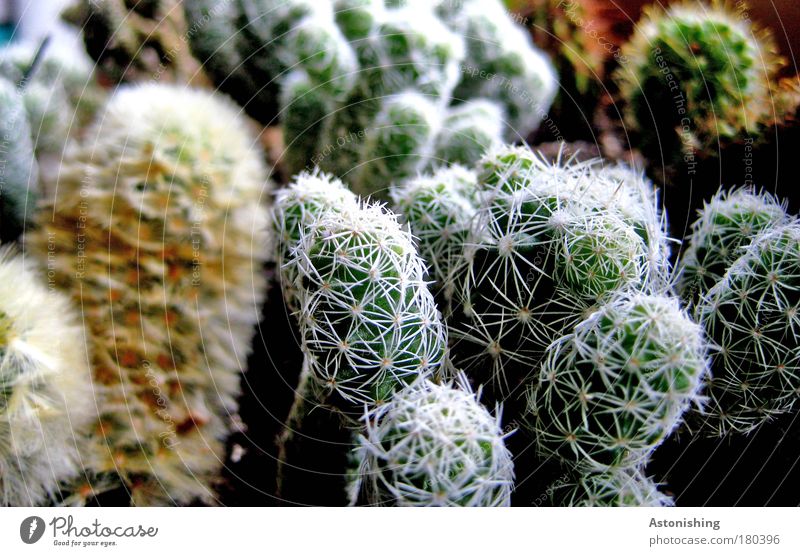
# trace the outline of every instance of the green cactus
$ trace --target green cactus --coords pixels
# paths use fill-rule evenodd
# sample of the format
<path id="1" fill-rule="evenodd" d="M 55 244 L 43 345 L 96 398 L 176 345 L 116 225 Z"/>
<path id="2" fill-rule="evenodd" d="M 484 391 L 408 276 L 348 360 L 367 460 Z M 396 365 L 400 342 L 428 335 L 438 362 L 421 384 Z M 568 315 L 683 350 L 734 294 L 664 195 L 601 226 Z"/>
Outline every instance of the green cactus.
<path id="1" fill-rule="evenodd" d="M 603 470 L 643 463 L 654 449 L 673 431 L 692 404 L 701 404 L 700 390 L 708 368 L 702 329 L 686 315 L 675 298 L 636 293 L 619 294 L 551 346 L 541 368 L 538 382 L 531 387 L 525 419 L 536 438 L 537 450 L 542 457 L 555 456 L 581 469 Z"/>
<path id="2" fill-rule="evenodd" d="M 408 224 L 417 242 L 420 254 L 429 267 L 439 290 L 443 291 L 448 299 L 452 296 L 454 282 L 453 277 L 464 263 L 462 255 L 477 208 L 478 201 L 477 177 L 474 172 L 458 165 L 447 168 L 441 168 L 429 176 L 423 175 L 392 188 L 391 193 L 395 210 Z"/>
<path id="3" fill-rule="evenodd" d="M 614 76 L 624 103 L 624 118 L 631 130 L 639 135 L 639 143 L 643 153 L 654 161 L 677 154 L 682 158 L 716 151 L 718 146 L 755 133 L 772 113 L 772 81 L 779 66 L 771 39 L 768 35 L 755 31 L 750 20 L 744 20 L 731 13 L 724 3 L 714 1 L 710 7 L 687 2 L 675 4 L 665 9 L 660 6 L 647 9 L 630 42 L 622 48 L 628 62 L 617 70 Z"/>
<path id="4" fill-rule="evenodd" d="M 479 187 L 482 197 L 464 252 L 464 271 L 454 276 L 454 305 L 463 311 L 454 310 L 453 336 L 461 341 L 453 355 L 457 364 L 480 373 L 490 371 L 494 385 L 506 393 L 520 385 L 542 357 L 547 346 L 583 318 L 614 291 L 631 288 L 658 291 L 669 281 L 658 274 L 667 266 L 660 243 L 665 235 L 652 216 L 656 209 L 648 206 L 655 194 L 633 195 L 648 186 L 641 180 L 625 188 L 609 176 L 597 159 L 579 163 L 572 159 L 551 164 L 532 151 L 519 147 L 503 147 L 487 154 L 479 165 Z"/>
<path id="5" fill-rule="evenodd" d="M 499 105 L 484 99 L 477 99 L 465 102 L 448 110 L 442 122 L 440 130 L 435 142 L 433 165 L 446 164 L 459 164 L 470 165 L 478 161 L 485 152 L 502 145 L 504 115 Z"/>
<path id="6" fill-rule="evenodd" d="M 0 506 L 30 506 L 58 502 L 62 484 L 80 476 L 86 435 L 93 419 L 94 408 L 93 389 L 84 346 L 84 332 L 68 299 L 58 293 L 47 290 L 39 274 L 30 265 L 4 247 L 0 252 Z"/>
<path id="7" fill-rule="evenodd" d="M 35 156 L 23 98 L 14 84 L 0 77 L 0 195 L 0 241 L 5 242 L 13 241 L 24 231 L 26 223 L 30 221 L 38 193 L 38 165 Z"/>
<path id="8" fill-rule="evenodd" d="M 56 196 L 41 210 L 39 228 L 30 238 L 34 253 L 51 265 L 55 283 L 80 305 L 89 328 L 94 378 L 100 414 L 85 461 L 91 474 L 101 479 L 111 477 L 130 494 L 132 504 L 143 505 L 212 501 L 239 389 L 239 378 L 266 285 L 261 265 L 271 251 L 267 211 L 262 205 L 268 180 L 257 148 L 238 109 L 219 95 L 159 84 L 118 90 L 99 117 L 86 140 L 68 152 L 62 164 Z M 83 492 L 85 485 L 75 485 L 76 493 Z"/>
<path id="9" fill-rule="evenodd" d="M 672 498 L 660 492 L 656 484 L 640 470 L 634 467 L 629 468 L 625 467 L 602 471 L 591 471 L 577 476 L 574 481 L 563 484 L 554 490 L 553 497 L 558 505 L 572 507 L 667 507 L 675 505 Z"/>
<path id="10" fill-rule="evenodd" d="M 723 278 L 701 300 L 695 313 L 703 323 L 712 346 L 712 376 L 707 389 L 709 400 L 706 419 L 706 430 L 721 436 L 729 432 L 749 433 L 776 416 L 796 409 L 800 393 L 800 296 L 800 223 L 795 219 L 790 223 L 764 232 L 754 240 L 728 270 Z"/>
<path id="11" fill-rule="evenodd" d="M 497 66 L 498 79 L 485 81 L 472 93 L 454 97 L 453 92 L 460 82 L 481 80 L 468 76 L 463 65 L 466 42 L 473 41 L 466 28 L 438 14 L 434 4 L 423 2 L 384 2 L 380 0 L 326 0 L 312 4 L 307 1 L 245 0 L 212 16 L 213 6 L 204 0 L 185 9 L 191 28 L 203 24 L 214 28 L 208 33 L 192 36 L 193 50 L 208 68 L 217 85 L 230 92 L 261 124 L 275 123 L 277 114 L 284 123 L 288 165 L 291 173 L 317 166 L 348 181 L 361 193 L 385 196 L 391 182 L 412 177 L 438 157 L 454 162 L 473 163 L 481 148 L 499 144 L 499 138 L 526 135 L 537 127 L 555 92 L 555 78 L 548 62 L 534 48 L 523 31 L 516 28 L 506 12 L 498 11 L 502 44 L 487 54 L 487 65 Z M 451 119 L 442 127 L 442 114 Z"/>
<path id="12" fill-rule="evenodd" d="M 360 496 L 370 505 L 425 506 L 509 506 L 514 476 L 512 456 L 505 446 L 499 416 L 492 416 L 478 401 L 477 397 L 470 391 L 466 380 L 461 380 L 461 388 L 424 381 L 419 381 L 396 394 L 389 403 L 382 405 L 364 417 L 366 427 L 356 459 L 360 462 L 356 485 L 352 488 L 351 504 L 355 504 Z"/>
<path id="13" fill-rule="evenodd" d="M 360 409 L 363 404 L 376 405 L 388 400 L 394 391 L 417 378 L 441 373 L 445 354 L 445 333 L 439 315 L 424 278 L 424 267 L 409 233 L 401 229 L 395 217 L 378 205 L 356 204 L 354 208 L 341 207 L 323 212 L 305 227 L 290 259 L 284 264 L 298 274 L 302 286 L 299 290 L 299 321 L 305 354 L 317 399 L 342 408 L 346 412 Z"/>
<path id="14" fill-rule="evenodd" d="M 772 195 L 758 192 L 752 188 L 740 188 L 730 191 L 721 189 L 704 207 L 693 225 L 687 248 L 682 257 L 680 268 L 681 273 L 678 286 L 682 296 L 694 305 L 715 285 L 722 280 L 727 270 L 759 233 L 787 224 L 789 218 L 784 207 Z"/>

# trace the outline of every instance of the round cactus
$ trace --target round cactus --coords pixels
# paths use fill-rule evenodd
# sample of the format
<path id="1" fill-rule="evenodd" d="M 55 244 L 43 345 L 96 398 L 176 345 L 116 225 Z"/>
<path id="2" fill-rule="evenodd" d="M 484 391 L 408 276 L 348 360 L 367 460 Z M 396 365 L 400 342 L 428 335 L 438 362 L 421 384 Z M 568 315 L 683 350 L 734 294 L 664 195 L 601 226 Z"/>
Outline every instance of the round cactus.
<path id="1" fill-rule="evenodd" d="M 750 22 L 730 13 L 721 1 L 709 7 L 686 2 L 670 6 L 667 10 L 660 6 L 647 9 L 630 42 L 622 48 L 628 62 L 616 72 L 615 79 L 625 104 L 624 114 L 627 125 L 641 136 L 640 144 L 644 153 L 655 160 L 661 160 L 662 154 L 714 150 L 718 145 L 754 132 L 771 113 L 771 81 L 777 69 L 774 45 L 768 36 L 759 36 Z"/>
<path id="2" fill-rule="evenodd" d="M 299 320 L 305 354 L 317 399 L 341 407 L 345 411 L 360 410 L 363 404 L 377 405 L 388 400 L 397 389 L 417 378 L 441 373 L 445 354 L 445 335 L 438 311 L 425 281 L 425 269 L 409 233 L 401 229 L 394 216 L 378 205 L 360 204 L 353 210 L 327 210 L 304 229 L 288 265 L 295 267 L 301 280 Z"/>
<path id="3" fill-rule="evenodd" d="M 447 168 L 441 168 L 432 175 L 424 175 L 392 188 L 391 193 L 395 210 L 408 224 L 418 244 L 420 255 L 430 268 L 438 287 L 448 298 L 452 293 L 453 277 L 463 263 L 463 251 L 478 204 L 477 176 L 474 172 L 458 165 Z"/>
<path id="4" fill-rule="evenodd" d="M 787 223 L 789 218 L 784 207 L 772 195 L 757 192 L 752 188 L 740 188 L 732 191 L 720 190 L 704 207 L 693 225 L 687 248 L 682 258 L 679 288 L 682 295 L 686 300 L 695 303 L 723 278 L 727 270 L 759 233 Z"/>
<path id="5" fill-rule="evenodd" d="M 479 187 L 482 199 L 464 250 L 464 271 L 454 276 L 454 302 L 465 313 L 453 323 L 453 336 L 461 340 L 454 352 L 455 361 L 467 370 L 491 371 L 493 380 L 501 391 L 516 388 L 539 362 L 547 346 L 615 291 L 630 288 L 656 287 L 667 280 L 651 280 L 656 268 L 650 239 L 641 233 L 646 212 L 643 207 L 638 213 L 631 204 L 633 197 L 614 180 L 605 175 L 599 161 L 576 162 L 572 160 L 551 164 L 535 153 L 525 148 L 503 147 L 488 154 L 479 165 Z"/>
<path id="6" fill-rule="evenodd" d="M 800 290 L 800 222 L 793 222 L 765 232 L 752 242 L 741 257 L 735 261 L 721 281 L 710 290 L 697 307 L 697 316 L 703 322 L 712 346 L 712 377 L 708 387 L 707 430 L 720 435 L 730 432 L 749 433 L 775 416 L 793 410 L 800 396 Z"/>
<path id="7" fill-rule="evenodd" d="M 37 254 L 53 266 L 56 284 L 71 294 L 82 309 L 90 328 L 94 375 L 100 412 L 87 467 L 99 477 L 113 475 L 130 493 L 132 504 L 143 505 L 214 500 L 213 485 L 222 464 L 224 441 L 231 428 L 230 417 L 235 412 L 241 368 L 250 349 L 250 341 L 266 286 L 261 266 L 271 250 L 264 196 L 270 186 L 257 149 L 238 110 L 219 96 L 160 84 L 118 90 L 97 120 L 87 141 L 68 153 L 61 167 L 56 197 L 49 199 L 40 216 L 40 229 L 30 239 Z"/>
<path id="8" fill-rule="evenodd" d="M 434 149 L 434 165 L 441 164 L 461 164 L 470 165 L 478 161 L 485 152 L 502 145 L 504 116 L 501 108 L 498 104 L 482 99 L 478 99 L 465 102 L 450 109 L 443 120 Z"/>
<path id="9" fill-rule="evenodd" d="M 75 479 L 81 472 L 85 439 L 91 424 L 95 405 L 87 355 L 84 351 L 84 332 L 67 298 L 56 292 L 47 291 L 36 272 L 4 247 L 0 253 L 0 506 L 34 506 L 56 501 L 63 483 Z"/>
<path id="10" fill-rule="evenodd" d="M 512 456 L 505 446 L 499 416 L 492 416 L 479 402 L 463 380 L 461 389 L 421 380 L 395 395 L 391 401 L 365 416 L 366 426 L 357 458 L 360 462 L 357 480 L 360 484 L 353 488 L 353 504 L 362 495 L 367 504 L 407 506 L 509 506 L 514 477 Z"/>
<path id="11" fill-rule="evenodd" d="M 34 151 L 23 99 L 12 82 L 0 77 L 0 135 L 3 139 L 3 147 L 0 151 L 0 241 L 6 242 L 15 240 L 24 230 L 34 208 L 38 190 L 38 165 L 34 155 Z"/>
<path id="12" fill-rule="evenodd" d="M 666 507 L 675 506 L 672 498 L 660 492 L 656 484 L 640 470 L 634 467 L 627 467 L 601 471 L 591 471 L 575 478 L 574 482 L 566 483 L 555 490 L 554 497 L 558 505 L 573 507 Z"/>
<path id="13" fill-rule="evenodd" d="M 543 456 L 556 456 L 582 469 L 606 469 L 640 463 L 673 431 L 690 405 L 702 403 L 699 392 L 706 374 L 707 364 L 702 329 L 681 310 L 675 298 L 634 293 L 618 295 L 550 347 L 541 368 L 538 384 L 531 389 L 527 411 L 527 420 L 535 436 L 538 452 Z"/>

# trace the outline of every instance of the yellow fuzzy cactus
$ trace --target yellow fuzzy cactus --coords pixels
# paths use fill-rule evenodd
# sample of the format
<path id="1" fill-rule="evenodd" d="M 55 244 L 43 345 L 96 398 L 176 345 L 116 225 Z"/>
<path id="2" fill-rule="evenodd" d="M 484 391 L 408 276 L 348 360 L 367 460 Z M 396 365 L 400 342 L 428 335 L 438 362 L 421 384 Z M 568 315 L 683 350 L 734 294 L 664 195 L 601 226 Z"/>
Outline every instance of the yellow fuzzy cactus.
<path id="1" fill-rule="evenodd" d="M 48 291 L 29 262 L 3 248 L 0 252 L 0 506 L 40 505 L 57 500 L 62 482 L 75 480 L 81 473 L 85 433 L 90 426 L 95 410 L 88 360 L 84 347 L 84 332 L 67 298 L 58 292 Z"/>
<path id="2" fill-rule="evenodd" d="M 82 311 L 89 330 L 94 351 L 93 370 L 101 414 L 93 436 L 88 469 L 102 482 L 110 477 L 129 492 L 132 505 L 183 504 L 198 500 L 213 504 L 215 483 L 224 460 L 224 443 L 236 411 L 240 380 L 267 285 L 261 265 L 271 251 L 265 202 L 270 185 L 255 142 L 237 108 L 218 95 L 166 85 L 147 85 L 119 90 L 109 102 L 85 140 L 66 155 L 56 186 L 39 216 L 40 228 L 29 241 L 53 265 L 57 285 L 69 292 Z M 76 487 L 74 502 L 81 503 L 85 485 Z"/>

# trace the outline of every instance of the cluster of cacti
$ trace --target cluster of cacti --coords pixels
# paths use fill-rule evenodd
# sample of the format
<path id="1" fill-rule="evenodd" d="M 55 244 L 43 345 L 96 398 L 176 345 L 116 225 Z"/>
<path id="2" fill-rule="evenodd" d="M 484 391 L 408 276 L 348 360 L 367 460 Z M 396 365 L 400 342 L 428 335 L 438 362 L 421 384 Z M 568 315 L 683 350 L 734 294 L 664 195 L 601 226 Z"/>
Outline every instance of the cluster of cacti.
<path id="1" fill-rule="evenodd" d="M 499 2 L 466 2 L 454 10 L 451 2 L 415 3 L 351 0 L 316 2 L 293 0 L 289 2 L 247 1 L 221 11 L 211 2 L 186 3 L 188 22 L 207 22 L 214 32 L 192 35 L 192 48 L 221 88 L 229 91 L 252 116 L 266 124 L 283 121 L 287 164 L 292 172 L 316 166 L 342 177 L 361 193 L 382 193 L 390 182 L 399 181 L 439 162 L 472 163 L 480 152 L 506 138 L 524 137 L 537 127 L 554 96 L 556 80 L 548 61 L 534 48 L 522 29 L 516 27 Z"/>
<path id="2" fill-rule="evenodd" d="M 209 93 L 162 85 L 149 85 L 117 90 L 92 127 L 86 141 L 69 150 L 62 163 L 56 192 L 40 213 L 40 227 L 28 241 L 53 274 L 56 285 L 70 294 L 82 311 L 88 327 L 99 418 L 83 460 L 92 476 L 115 478 L 136 505 L 214 501 L 214 482 L 222 465 L 225 438 L 230 431 L 243 368 L 266 285 L 261 266 L 271 250 L 265 198 L 270 185 L 246 123 L 232 104 Z M 77 494 L 86 486 L 76 485 Z"/>
<path id="3" fill-rule="evenodd" d="M 788 222 L 779 207 L 766 197 L 744 192 L 739 195 L 749 196 L 761 218 L 748 222 L 755 223 L 748 238 L 742 238 L 742 229 L 730 225 L 730 220 L 720 219 L 720 228 L 708 232 L 726 238 L 729 244 L 746 246 L 720 279 L 697 303 L 696 314 L 705 327 L 712 346 L 712 375 L 707 388 L 709 403 L 705 415 L 700 416 L 707 430 L 720 435 L 730 432 L 748 433 L 778 415 L 794 410 L 800 397 L 800 285 L 800 224 L 795 218 Z M 694 253 L 704 239 L 696 233 L 690 253 Z M 757 236 L 758 226 L 769 219 L 773 221 Z M 718 207 L 713 204 L 706 208 L 711 212 Z"/>
<path id="4" fill-rule="evenodd" d="M 429 506 L 509 506 L 514 476 L 512 457 L 504 444 L 499 415 L 493 416 L 480 404 L 465 380 L 461 380 L 460 389 L 448 384 L 442 385 L 423 380 L 399 392 L 388 403 L 378 407 L 364 417 L 366 427 L 357 458 L 361 464 L 351 495 L 351 503 L 356 503 L 362 496 L 365 503 L 372 505 Z"/>
<path id="5" fill-rule="evenodd" d="M 14 240 L 20 235 L 31 218 L 38 192 L 38 165 L 36 160 L 23 98 L 15 84 L 0 77 L 0 241 L 5 242 Z"/>
<path id="6" fill-rule="evenodd" d="M 72 4 L 63 12 L 62 18 L 82 33 L 86 51 L 96 63 L 97 69 L 112 82 L 133 81 L 160 81 L 180 83 L 196 83 L 204 78 L 199 63 L 195 60 L 187 43 L 192 34 L 208 32 L 204 25 L 188 29 L 184 16 L 180 0 L 152 0 L 131 2 L 124 0 L 73 0 Z M 230 0 L 216 2 L 222 6 L 230 4 Z"/>
<path id="7" fill-rule="evenodd" d="M 603 169 L 602 160 L 549 162 L 527 148 L 505 147 L 489 152 L 478 165 L 479 204 L 461 254 L 464 260 L 461 271 L 453 272 L 454 336 L 461 341 L 453 356 L 457 364 L 492 375 L 479 377 L 479 381 L 494 380 L 501 390 L 510 391 L 519 386 L 540 361 L 546 347 L 615 291 L 632 288 L 659 291 L 667 284 L 668 248 L 651 184 L 630 169 L 611 167 Z M 419 226 L 411 221 L 412 231 Z"/>
<path id="8" fill-rule="evenodd" d="M 48 291 L 30 262 L 10 252 L 6 246 L 0 252 L 0 506 L 37 505 L 56 502 L 63 483 L 78 478 L 85 460 L 85 436 L 94 414 L 93 388 L 86 355 L 83 350 L 84 332 L 67 298 L 56 292 Z"/>
<path id="9" fill-rule="evenodd" d="M 643 464 L 652 452 L 681 422 L 682 416 L 691 405 L 701 405 L 700 392 L 707 366 L 702 329 L 681 310 L 677 299 L 665 296 L 635 293 L 617 295 L 551 346 L 528 400 L 527 415 L 540 455 L 557 457 L 579 468 L 600 470 Z"/>
<path id="10" fill-rule="evenodd" d="M 624 106 L 625 123 L 640 136 L 639 146 L 652 162 L 669 161 L 674 157 L 691 162 L 705 154 L 713 154 L 719 145 L 757 135 L 759 128 L 772 117 L 773 82 L 780 65 L 770 35 L 757 31 L 749 19 L 740 18 L 721 2 L 712 2 L 711 6 L 685 2 L 665 8 L 659 6 L 647 9 L 631 40 L 623 49 L 627 62 L 616 71 L 615 77 Z"/>
<path id="11" fill-rule="evenodd" d="M 695 304 L 715 285 L 722 279 L 730 266 L 759 233 L 775 228 L 787 223 L 789 219 L 785 209 L 774 196 L 764 192 L 759 193 L 753 188 L 739 188 L 731 190 L 721 190 L 705 204 L 693 226 L 688 239 L 688 245 L 682 256 L 678 287 L 681 294 L 690 303 Z"/>

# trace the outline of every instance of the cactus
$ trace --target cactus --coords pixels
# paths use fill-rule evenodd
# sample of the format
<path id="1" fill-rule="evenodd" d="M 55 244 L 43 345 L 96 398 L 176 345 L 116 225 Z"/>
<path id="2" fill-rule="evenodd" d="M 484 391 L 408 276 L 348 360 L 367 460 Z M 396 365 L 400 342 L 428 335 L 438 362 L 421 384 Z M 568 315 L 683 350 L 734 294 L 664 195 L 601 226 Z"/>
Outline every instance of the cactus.
<path id="1" fill-rule="evenodd" d="M 707 371 L 707 363 L 702 329 L 686 315 L 675 298 L 633 293 L 619 294 L 551 346 L 539 373 L 539 383 L 532 386 L 529 396 L 526 419 L 536 439 L 537 450 L 542 457 L 555 456 L 579 468 L 602 470 L 642 463 L 681 421 L 683 415 L 692 404 L 699 405 L 703 402 L 699 392 Z"/>
<path id="2" fill-rule="evenodd" d="M 512 456 L 504 444 L 504 435 L 500 425 L 499 409 L 494 417 L 480 404 L 463 379 L 460 389 L 448 384 L 441 385 L 421 380 L 396 394 L 389 403 L 382 405 L 365 416 L 366 430 L 362 437 L 357 459 L 360 463 L 357 480 L 360 484 L 353 487 L 351 504 L 355 504 L 360 493 L 368 504 L 408 506 L 509 506 L 514 476 Z"/>
<path id="3" fill-rule="evenodd" d="M 711 6 L 700 6 L 686 2 L 673 5 L 666 9 L 660 6 L 647 9 L 630 42 L 622 48 L 628 63 L 618 69 L 614 76 L 624 103 L 624 118 L 631 130 L 640 135 L 640 145 L 644 154 L 654 160 L 677 153 L 690 157 L 706 152 L 714 152 L 718 146 L 755 133 L 772 113 L 772 82 L 780 65 L 775 55 L 776 50 L 769 36 L 754 29 L 750 21 L 736 17 L 720 2 L 714 1 Z"/>
<path id="4" fill-rule="evenodd" d="M 675 506 L 672 498 L 660 492 L 656 484 L 640 470 L 634 467 L 629 468 L 625 467 L 602 471 L 592 471 L 579 475 L 571 482 L 562 485 L 554 491 L 554 498 L 558 505 L 572 507 L 664 507 Z"/>
<path id="5" fill-rule="evenodd" d="M 423 175 L 392 188 L 391 193 L 395 210 L 408 224 L 417 242 L 421 257 L 430 267 L 438 288 L 443 291 L 448 299 L 452 297 L 453 277 L 464 263 L 462 255 L 477 208 L 478 202 L 477 175 L 472 171 L 457 165 L 446 168 L 441 168 L 429 176 Z"/>
<path id="6" fill-rule="evenodd" d="M 40 281 L 40 276 L 19 256 L 14 256 L 6 246 L 0 252 L 0 506 L 28 506 L 56 502 L 63 482 L 72 480 L 80 474 L 85 438 L 93 417 L 94 405 L 91 377 L 84 347 L 84 332 L 68 300 L 59 293 L 48 291 Z"/>
<path id="7" fill-rule="evenodd" d="M 301 281 L 299 319 L 304 352 L 312 379 L 311 386 L 318 401 L 339 407 L 347 413 L 364 405 L 377 405 L 389 399 L 394 391 L 417 378 L 441 374 L 445 352 L 445 333 L 439 315 L 424 278 L 424 266 L 416 251 L 410 234 L 402 230 L 394 217 L 380 206 L 363 203 L 348 209 L 326 210 L 305 227 L 289 261 L 284 266 L 294 267 Z"/>
<path id="8" fill-rule="evenodd" d="M 105 96 L 94 81 L 92 69 L 84 59 L 68 57 L 44 45 L 38 48 L 26 43 L 0 49 L 0 75 L 17 84 L 23 97 L 33 141 L 37 155 L 50 154 L 60 155 L 68 140 L 90 122 Z"/>
<path id="9" fill-rule="evenodd" d="M 152 0 L 133 2 L 122 0 L 73 0 L 72 4 L 62 13 L 62 19 L 82 32 L 86 50 L 96 63 L 98 70 L 114 83 L 141 80 L 199 84 L 202 74 L 198 63 L 192 56 L 186 44 L 187 40 L 195 35 L 209 32 L 204 23 L 188 29 L 181 7 L 183 3 L 178 0 Z M 216 2 L 222 10 L 229 2 Z M 195 4 L 197 0 L 185 4 Z"/>
<path id="10" fill-rule="evenodd" d="M 502 145 L 504 115 L 499 105 L 484 99 L 478 99 L 465 102 L 452 108 L 446 113 L 439 132 L 434 149 L 434 165 L 449 163 L 469 165 L 478 161 L 485 152 Z"/>
<path id="11" fill-rule="evenodd" d="M 699 303 L 696 313 L 704 325 L 712 345 L 712 378 L 708 386 L 707 430 L 714 434 L 722 435 L 730 432 L 749 433 L 776 416 L 795 409 L 800 392 L 800 358 L 799 340 L 800 320 L 798 292 L 800 288 L 800 222 L 795 221 L 764 232 L 754 240 L 728 270 L 723 279 L 714 286 Z"/>
<path id="12" fill-rule="evenodd" d="M 0 77 L 0 155 L 0 241 L 5 242 L 14 240 L 24 231 L 26 224 L 31 218 L 38 191 L 38 165 L 35 158 L 31 136 L 23 99 L 14 84 Z"/>
<path id="13" fill-rule="evenodd" d="M 463 34 L 466 40 L 466 55 L 462 70 L 462 77 L 452 96 L 459 102 L 475 97 L 484 97 L 500 102 L 506 115 L 507 122 L 503 137 L 508 141 L 523 139 L 538 127 L 539 122 L 545 117 L 555 96 L 558 84 L 550 61 L 537 49 L 529 48 L 530 38 L 523 29 L 514 23 L 502 3 L 496 0 L 468 0 L 454 3 L 450 0 L 441 0 L 437 5 L 437 9 L 450 26 Z"/>
<path id="14" fill-rule="evenodd" d="M 250 340 L 266 285 L 261 266 L 271 250 L 266 209 L 261 206 L 265 189 L 271 185 L 237 108 L 217 95 L 164 85 L 149 85 L 118 90 L 96 121 L 86 142 L 69 151 L 61 167 L 56 198 L 48 200 L 40 215 L 41 229 L 30 238 L 34 251 L 52 265 L 56 283 L 79 303 L 90 326 L 94 378 L 100 411 L 87 468 L 99 478 L 115 476 L 136 505 L 214 501 L 213 485 L 222 464 L 224 445 L 239 390 L 239 375 L 250 348 Z"/>
<path id="15" fill-rule="evenodd" d="M 621 186 L 619 181 L 609 177 L 598 161 L 577 162 L 570 160 L 551 164 L 532 151 L 519 147 L 504 147 L 487 154 L 479 165 L 479 187 L 482 198 L 464 252 L 465 270 L 454 277 L 454 302 L 464 313 L 453 322 L 453 336 L 461 340 L 454 352 L 454 360 L 466 370 L 491 371 L 493 384 L 501 391 L 513 391 L 539 362 L 547 346 L 617 290 L 631 288 L 659 289 L 667 280 L 656 276 L 666 265 L 660 243 L 664 231 L 648 235 L 647 231 L 656 227 L 652 210 L 645 206 L 655 195 L 633 195 L 634 188 Z"/>
<path id="16" fill-rule="evenodd" d="M 754 188 L 741 188 L 730 191 L 721 189 L 710 201 L 705 204 L 693 226 L 688 245 L 681 262 L 679 288 L 682 296 L 695 305 L 714 285 L 722 280 L 727 270 L 743 251 L 760 232 L 778 227 L 788 222 L 788 216 L 784 207 L 772 195 L 757 192 Z"/>
<path id="17" fill-rule="evenodd" d="M 213 7 L 202 1 L 185 9 L 190 23 L 212 25 L 211 33 L 192 35 L 192 48 L 225 91 L 237 84 L 236 98 L 250 114 L 266 125 L 276 121 L 278 114 L 284 123 L 289 171 L 295 172 L 317 166 L 352 183 L 357 192 L 386 195 L 389 183 L 411 177 L 431 164 L 431 157 L 448 158 L 450 162 L 473 163 L 480 148 L 498 143 L 500 134 L 510 138 L 535 130 L 555 91 L 555 78 L 549 64 L 497 4 L 502 44 L 495 48 L 487 45 L 486 64 L 499 73 L 485 85 L 470 77 L 476 92 L 453 97 L 454 88 L 468 79 L 463 65 L 466 43 L 471 41 L 466 28 L 449 17 L 442 17 L 429 2 L 384 2 L 380 0 L 329 0 L 312 4 L 306 0 L 248 0 L 210 16 Z M 443 129 L 441 113 L 451 117 Z"/>

